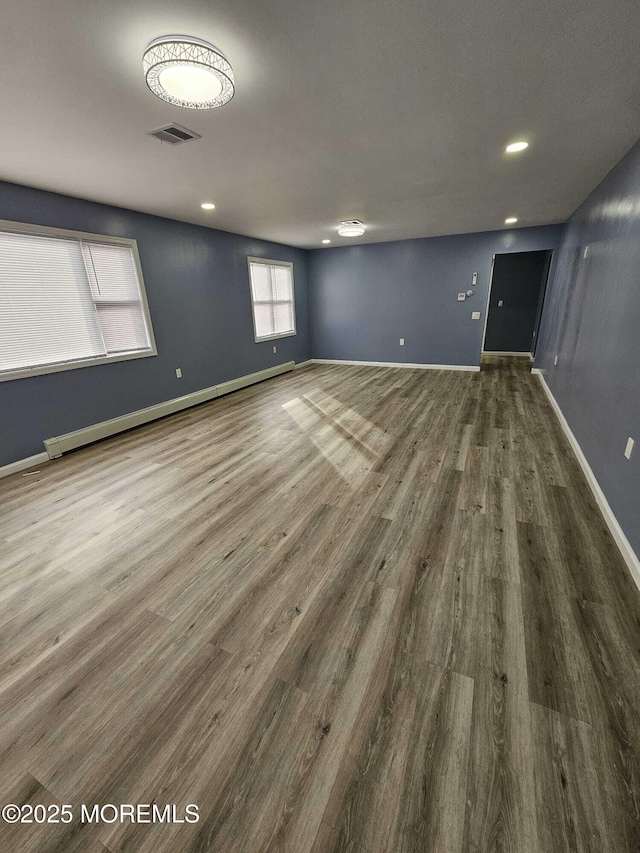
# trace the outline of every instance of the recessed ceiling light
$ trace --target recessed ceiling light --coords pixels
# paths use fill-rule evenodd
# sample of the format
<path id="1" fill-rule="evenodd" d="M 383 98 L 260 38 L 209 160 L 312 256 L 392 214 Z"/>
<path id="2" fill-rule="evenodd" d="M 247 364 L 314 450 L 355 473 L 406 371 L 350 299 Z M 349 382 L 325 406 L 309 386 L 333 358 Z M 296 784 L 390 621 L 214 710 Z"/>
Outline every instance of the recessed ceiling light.
<path id="1" fill-rule="evenodd" d="M 365 228 L 362 222 L 358 220 L 350 220 L 348 221 L 342 221 L 338 229 L 338 235 L 344 237 L 353 237 L 362 236 L 365 232 Z"/>
<path id="2" fill-rule="evenodd" d="M 215 209 L 215 204 L 210 202 L 206 202 L 201 204 L 202 209 L 207 210 L 211 210 Z"/>
<path id="3" fill-rule="evenodd" d="M 517 141 L 506 146 L 506 153 L 514 153 L 519 152 L 525 150 L 528 146 L 528 142 L 524 141 Z"/>
<path id="4" fill-rule="evenodd" d="M 505 219 L 505 224 L 513 224 L 519 221 L 517 217 L 509 217 Z"/>
<path id="5" fill-rule="evenodd" d="M 325 244 L 329 244 L 331 241 L 329 239 L 325 239 L 321 241 L 323 242 L 321 243 Z"/>
<path id="6" fill-rule="evenodd" d="M 186 36 L 165 36 L 151 41 L 143 56 L 143 66 L 147 84 L 154 94 L 173 105 L 193 109 L 213 109 L 227 103 L 235 93 L 233 71 L 225 56 L 215 47 L 202 39 Z"/>

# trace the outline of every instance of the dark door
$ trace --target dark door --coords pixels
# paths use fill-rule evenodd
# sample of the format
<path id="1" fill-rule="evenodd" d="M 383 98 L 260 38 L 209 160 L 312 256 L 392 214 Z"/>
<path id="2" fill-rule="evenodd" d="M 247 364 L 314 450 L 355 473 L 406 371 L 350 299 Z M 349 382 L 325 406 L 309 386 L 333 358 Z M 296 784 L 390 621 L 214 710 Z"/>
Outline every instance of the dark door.
<path id="1" fill-rule="evenodd" d="M 551 254 L 549 250 L 495 255 L 484 347 L 484 351 L 501 352 L 533 353 L 535 349 L 534 335 L 539 319 Z"/>

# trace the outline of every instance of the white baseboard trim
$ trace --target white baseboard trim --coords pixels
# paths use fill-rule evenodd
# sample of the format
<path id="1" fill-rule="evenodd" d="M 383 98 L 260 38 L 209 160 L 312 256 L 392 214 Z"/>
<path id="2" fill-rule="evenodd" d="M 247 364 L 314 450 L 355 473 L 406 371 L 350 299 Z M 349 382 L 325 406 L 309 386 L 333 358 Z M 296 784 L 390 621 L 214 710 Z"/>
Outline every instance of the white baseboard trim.
<path id="1" fill-rule="evenodd" d="M 319 359 L 313 358 L 312 362 L 318 364 L 330 364 L 341 365 L 364 366 L 403 368 L 445 370 L 467 371 L 471 371 L 475 372 L 480 371 L 480 366 L 455 365 L 416 363 L 360 361 L 337 359 Z"/>
<path id="2" fill-rule="evenodd" d="M 213 399 L 283 373 L 293 370 L 295 362 L 287 362 L 210 387 L 127 414 L 62 435 L 43 440 L 49 459 L 57 458 L 66 452 L 143 424 Z"/>
<path id="3" fill-rule="evenodd" d="M 49 456 L 45 451 L 32 456 L 24 458 L 0 467 L 0 478 L 2 478 L 29 468 L 49 462 Z"/>
<path id="4" fill-rule="evenodd" d="M 640 561 L 615 516 L 581 448 L 553 394 L 547 384 L 543 374 L 539 368 L 533 368 L 531 372 L 537 375 L 579 462 L 606 523 L 623 557 L 636 584 L 640 590 Z"/>
<path id="5" fill-rule="evenodd" d="M 533 361 L 533 358 L 530 352 L 516 351 L 491 351 L 483 350 L 482 353 L 484 355 L 505 356 L 526 357 Z"/>

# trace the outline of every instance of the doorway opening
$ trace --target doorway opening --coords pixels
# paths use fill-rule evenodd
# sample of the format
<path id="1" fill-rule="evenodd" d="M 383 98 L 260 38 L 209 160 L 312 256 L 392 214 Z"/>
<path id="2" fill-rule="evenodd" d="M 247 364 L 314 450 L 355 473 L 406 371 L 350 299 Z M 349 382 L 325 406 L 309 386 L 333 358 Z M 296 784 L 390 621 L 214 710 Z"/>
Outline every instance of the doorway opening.
<path id="1" fill-rule="evenodd" d="M 543 304 L 551 262 L 552 250 L 495 254 L 494 259 L 486 315 L 482 352 L 486 354 L 493 354 L 534 357 L 536 349 Z"/>

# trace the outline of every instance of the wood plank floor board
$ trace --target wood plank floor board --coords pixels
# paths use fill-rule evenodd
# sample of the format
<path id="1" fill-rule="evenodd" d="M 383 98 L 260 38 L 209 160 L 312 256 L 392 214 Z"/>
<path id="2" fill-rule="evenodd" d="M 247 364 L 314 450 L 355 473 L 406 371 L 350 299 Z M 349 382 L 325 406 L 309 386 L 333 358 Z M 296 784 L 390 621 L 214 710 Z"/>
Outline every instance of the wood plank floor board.
<path id="1" fill-rule="evenodd" d="M 534 751 L 540 849 L 552 853 L 569 850 L 576 853 L 615 853 L 620 850 L 636 850 L 640 844 L 640 816 L 636 805 L 629 810 L 620 810 L 620 795 L 625 796 L 617 766 L 616 756 L 606 731 L 532 703 L 532 716 L 535 747 Z"/>
<path id="2" fill-rule="evenodd" d="M 465 829 L 465 850 L 513 850 L 534 853 L 538 850 L 536 814 L 531 805 L 535 798 L 533 763 L 534 744 L 532 735 L 522 603 L 519 586 L 497 579 L 481 578 L 475 600 L 476 616 L 468 620 L 476 625 L 467 635 L 472 648 L 466 654 L 471 663 L 469 673 L 474 677 L 474 698 L 470 753 L 467 781 L 467 813 Z"/>
<path id="3" fill-rule="evenodd" d="M 489 476 L 512 480 L 514 475 L 513 460 L 510 431 L 508 427 L 492 428 L 488 451 L 488 455 L 489 459 L 488 464 L 489 468 L 488 472 Z"/>
<path id="4" fill-rule="evenodd" d="M 136 663 L 133 651 L 153 634 L 166 639 L 166 627 L 160 617 L 139 609 L 133 620 L 130 612 L 122 613 L 107 610 L 90 623 L 74 633 L 50 655 L 42 658 L 25 677 L 15 681 L 0 693 L 0 761 L 3 771 L 0 781 L 0 792 L 5 793 L 26 768 L 32 768 L 42 755 L 61 772 L 68 771 L 67 754 L 47 750 L 47 740 L 56 742 L 55 733 L 63 726 L 71 732 L 72 752 L 78 762 L 85 759 L 85 751 L 81 731 L 87 732 L 90 740 L 93 734 L 93 721 L 97 718 L 105 723 L 121 710 L 132 707 L 131 696 L 125 693 L 120 704 L 118 695 L 109 693 L 108 686 L 111 674 Z M 98 702 L 94 717 L 90 712 L 89 696 Z M 101 684 L 107 688 L 99 691 Z"/>
<path id="5" fill-rule="evenodd" d="M 275 672 L 283 679 L 312 694 L 320 671 L 335 650 L 344 651 L 353 656 L 366 629 L 370 609 L 375 605 L 375 597 L 379 590 L 378 576 L 384 557 L 387 532 L 390 526 L 389 520 L 369 516 L 364 522 L 350 549 L 343 557 L 310 604 L 292 641 L 288 644 L 277 662 Z"/>
<path id="6" fill-rule="evenodd" d="M 616 609 L 632 614 L 636 624 L 640 625 L 640 598 L 637 594 L 637 588 L 629 572 L 619 569 L 621 559 L 616 545 L 599 511 L 591 493 L 583 494 L 588 491 L 582 474 L 579 482 L 584 488 L 565 489 L 551 486 L 547 490 L 551 504 L 558 520 L 557 524 L 563 553 L 563 563 L 567 566 L 575 594 L 581 598 L 614 605 Z"/>
<path id="7" fill-rule="evenodd" d="M 81 795 L 96 797 L 110 795 L 106 802 L 113 802 L 114 788 L 124 783 L 128 789 L 119 794 L 132 793 L 137 774 L 147 774 L 147 764 L 156 751 L 162 748 L 183 718 L 185 703 L 196 708 L 202 694 L 224 669 L 231 655 L 207 642 L 190 649 L 168 650 L 164 642 L 152 644 L 148 635 L 145 639 L 156 654 L 141 654 L 131 662 L 138 665 L 132 674 L 125 665 L 114 671 L 96 687 L 93 694 L 83 691 L 82 707 L 78 699 L 61 721 L 52 721 L 46 736 L 39 741 L 32 754 L 30 765 L 37 776 L 58 796 L 75 798 Z M 108 711 L 104 707 L 105 695 L 112 697 Z M 64 763 L 54 759 L 55 754 L 65 757 Z M 192 734 L 195 742 L 197 732 L 195 725 Z M 122 802 L 130 802 L 125 795 Z"/>
<path id="8" fill-rule="evenodd" d="M 60 821 L 60 812 L 52 810 L 62 804 L 30 773 L 25 773 L 7 795 L 9 802 L 40 809 L 42 818 L 42 808 L 46 809 L 45 815 L 58 819 L 56 823 L 38 823 L 33 815 L 38 812 L 30 813 L 30 824 L 4 824 L 2 828 L 3 849 L 15 853 L 29 853 L 34 850 L 43 851 L 64 851 L 69 832 L 68 825 Z M 95 826 L 85 828 L 83 835 L 83 849 L 89 853 L 103 853 L 107 850 L 97 837 L 98 832 Z"/>
<path id="9" fill-rule="evenodd" d="M 7 603 L 14 615 L 5 621 L 0 630 L 0 686 L 10 684 L 34 666 L 42 659 L 55 652 L 59 644 L 78 631 L 84 625 L 89 624 L 114 601 L 114 597 L 95 584 L 81 584 L 76 577 L 66 572 L 53 571 L 40 578 L 26 590 L 28 598 Z"/>
<path id="10" fill-rule="evenodd" d="M 21 473 L 0 480 L 0 795 L 5 803 L 197 803 L 202 819 L 191 825 L 0 826 L 0 850 L 22 853 L 272 853 L 424 853 L 638 853 L 640 843 L 640 598 L 547 399 L 525 359 L 487 356 L 479 373 L 361 366 L 312 365 L 78 450 L 24 478 Z"/>
<path id="11" fill-rule="evenodd" d="M 578 601 L 567 594 L 568 584 L 566 573 L 558 573 L 555 567 L 563 562 L 555 531 L 540 525 L 518 523 L 521 563 L 523 610 L 524 615 L 530 700 L 585 722 L 591 721 L 598 689 L 597 680 L 585 641 Z"/>
<path id="12" fill-rule="evenodd" d="M 323 822 L 321 825 L 310 853 L 369 853 L 366 848 L 351 839 L 343 833 L 337 831 L 328 824 Z"/>
<path id="13" fill-rule="evenodd" d="M 404 851 L 449 850 L 454 853 L 463 849 L 464 810 L 450 808 L 450 804 L 463 802 L 465 795 L 473 684 L 471 679 L 422 661 L 421 665 L 393 670 L 381 696 L 376 696 L 377 711 L 367 720 L 368 736 L 357 738 L 358 750 L 350 746 L 351 761 L 344 761 L 343 772 L 336 782 L 325 820 L 337 829 L 370 851 L 400 850 Z"/>

